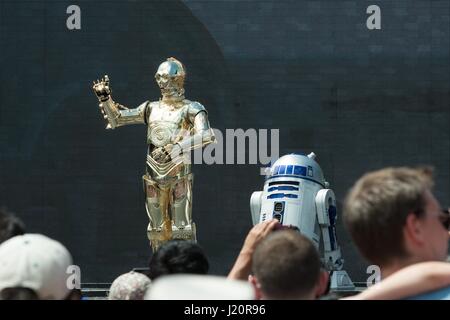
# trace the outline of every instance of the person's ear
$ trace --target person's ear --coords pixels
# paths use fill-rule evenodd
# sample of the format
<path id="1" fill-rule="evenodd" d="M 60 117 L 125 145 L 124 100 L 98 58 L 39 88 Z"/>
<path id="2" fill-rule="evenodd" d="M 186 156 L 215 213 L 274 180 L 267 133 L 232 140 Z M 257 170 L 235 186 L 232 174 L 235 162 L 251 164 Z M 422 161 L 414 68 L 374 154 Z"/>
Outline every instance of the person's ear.
<path id="1" fill-rule="evenodd" d="M 248 276 L 248 281 L 253 287 L 254 288 L 255 300 L 260 300 L 262 299 L 262 295 L 261 288 L 260 284 L 255 276 L 251 275 Z"/>
<path id="2" fill-rule="evenodd" d="M 317 298 L 328 293 L 329 277 L 329 272 L 321 269 L 319 276 L 318 282 L 316 286 L 315 294 L 315 298 Z"/>
<path id="3" fill-rule="evenodd" d="M 408 247 L 408 243 L 414 245 L 423 245 L 426 241 L 425 236 L 423 230 L 423 219 L 419 218 L 415 213 L 411 213 L 407 216 L 405 224 L 403 228 L 405 240 L 405 243 Z"/>

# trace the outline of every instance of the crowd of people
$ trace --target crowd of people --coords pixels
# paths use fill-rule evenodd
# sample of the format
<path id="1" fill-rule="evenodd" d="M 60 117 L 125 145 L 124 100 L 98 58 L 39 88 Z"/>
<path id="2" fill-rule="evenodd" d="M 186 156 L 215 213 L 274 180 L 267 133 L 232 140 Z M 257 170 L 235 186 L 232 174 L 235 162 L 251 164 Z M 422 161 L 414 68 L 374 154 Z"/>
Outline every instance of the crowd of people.
<path id="1" fill-rule="evenodd" d="M 379 170 L 365 174 L 350 189 L 344 201 L 343 212 L 344 223 L 361 255 L 371 264 L 379 266 L 381 273 L 381 281 L 358 294 L 343 299 L 450 299 L 450 265 L 448 261 L 448 254 L 450 215 L 448 210 L 443 210 L 432 192 L 433 184 L 432 169 L 427 167 L 414 168 L 399 167 Z M 111 300 L 199 299 L 229 299 L 248 300 L 263 299 L 304 300 L 337 298 L 329 292 L 330 276 L 314 244 L 298 231 L 278 228 L 279 222 L 275 219 L 256 224 L 249 232 L 228 276 L 209 275 L 209 261 L 200 245 L 190 241 L 174 240 L 164 243 L 152 257 L 147 272 L 132 271 L 121 275 L 113 281 L 107 298 Z M 69 251 L 60 243 L 43 235 L 26 233 L 24 224 L 12 213 L 0 210 L 0 300 L 56 299 L 82 299 L 81 291 L 68 285 L 67 269 L 73 262 Z"/>

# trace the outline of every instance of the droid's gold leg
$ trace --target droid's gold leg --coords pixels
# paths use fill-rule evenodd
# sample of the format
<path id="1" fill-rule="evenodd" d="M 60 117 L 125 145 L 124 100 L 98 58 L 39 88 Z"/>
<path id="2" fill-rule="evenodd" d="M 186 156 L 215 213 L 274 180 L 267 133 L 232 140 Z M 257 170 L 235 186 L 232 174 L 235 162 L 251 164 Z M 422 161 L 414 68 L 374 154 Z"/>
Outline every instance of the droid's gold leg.
<path id="1" fill-rule="evenodd" d="M 172 237 L 175 239 L 183 239 L 196 241 L 196 234 L 195 225 L 192 220 L 192 196 L 193 174 L 191 173 L 178 180 L 171 188 L 171 201 L 169 207 L 173 223 L 172 226 Z"/>
<path id="2" fill-rule="evenodd" d="M 149 220 L 149 224 L 147 230 L 147 234 L 150 241 L 153 253 L 155 252 L 162 243 L 171 239 L 172 235 L 171 220 L 169 216 L 169 205 L 170 187 L 167 185 L 160 185 L 155 181 L 151 179 L 148 175 L 144 175 L 143 180 L 145 196 L 145 205 Z"/>

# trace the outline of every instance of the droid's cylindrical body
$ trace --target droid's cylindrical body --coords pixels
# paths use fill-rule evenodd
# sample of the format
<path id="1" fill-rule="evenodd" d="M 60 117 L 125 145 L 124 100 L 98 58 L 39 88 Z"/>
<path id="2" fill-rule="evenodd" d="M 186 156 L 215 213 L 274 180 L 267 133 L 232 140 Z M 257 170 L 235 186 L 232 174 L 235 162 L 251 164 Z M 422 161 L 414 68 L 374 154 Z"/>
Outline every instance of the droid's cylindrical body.
<path id="1" fill-rule="evenodd" d="M 264 184 L 263 191 L 253 197 L 260 197 L 261 208 L 252 211 L 254 223 L 265 221 L 265 220 L 275 218 L 279 220 L 281 224 L 294 226 L 298 228 L 300 232 L 312 240 L 318 247 L 320 239 L 320 230 L 317 221 L 315 198 L 319 191 L 326 188 L 327 183 L 324 179 L 322 171 L 320 167 L 312 155 L 309 157 L 305 155 L 297 154 L 289 154 L 278 159 L 272 166 Z"/>
<path id="2" fill-rule="evenodd" d="M 325 180 L 321 168 L 315 160 L 315 154 L 311 152 L 308 156 L 300 154 L 289 154 L 282 157 L 273 164 L 266 177 L 263 190 L 254 192 L 251 197 L 250 202 L 253 223 L 256 224 L 274 218 L 279 220 L 282 225 L 294 227 L 313 242 L 317 248 L 321 247 L 323 266 L 332 272 L 331 281 L 331 288 L 349 290 L 354 288 L 353 284 L 348 275 L 342 268 L 344 262 L 341 256 L 341 251 L 337 242 L 336 231 L 336 223 L 337 213 L 335 196 L 333 190 L 328 189 L 329 185 Z"/>
<path id="3" fill-rule="evenodd" d="M 316 214 L 315 201 L 316 196 L 320 189 L 324 189 L 326 183 L 323 177 L 322 171 L 316 161 L 303 155 L 295 154 L 290 154 L 281 158 L 274 163 L 270 170 L 270 175 L 267 176 L 262 194 L 261 208 L 259 222 L 274 218 L 278 219 L 281 224 L 296 226 L 300 232 L 309 238 L 318 246 L 320 237 L 320 228 L 318 227 Z"/>

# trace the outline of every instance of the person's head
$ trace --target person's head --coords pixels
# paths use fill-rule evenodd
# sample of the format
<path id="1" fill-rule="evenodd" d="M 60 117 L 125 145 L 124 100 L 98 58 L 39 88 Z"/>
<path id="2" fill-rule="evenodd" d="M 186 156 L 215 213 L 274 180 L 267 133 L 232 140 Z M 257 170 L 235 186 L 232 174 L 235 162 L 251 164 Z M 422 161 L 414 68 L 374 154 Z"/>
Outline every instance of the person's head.
<path id="1" fill-rule="evenodd" d="M 19 235 L 23 235 L 25 232 L 25 227 L 22 221 L 12 213 L 5 208 L 0 208 L 0 244 L 9 239 L 15 236 Z"/>
<path id="2" fill-rule="evenodd" d="M 70 275 L 66 273 L 72 262 L 71 256 L 67 249 L 60 243 L 45 236 L 37 234 L 26 234 L 11 238 L 0 245 L 0 298 L 5 299 L 69 299 L 72 293 L 68 285 L 68 279 Z"/>
<path id="3" fill-rule="evenodd" d="M 0 291 L 0 300 L 39 300 L 39 298 L 35 290 L 29 288 L 23 287 L 13 287 L 11 288 L 6 288 Z"/>
<path id="4" fill-rule="evenodd" d="M 431 191 L 433 184 L 432 169 L 428 167 L 414 168 L 401 167 L 397 168 L 388 168 L 368 173 L 359 179 L 351 189 L 345 200 L 344 209 L 344 222 L 361 254 L 372 263 L 386 268 L 401 267 L 416 262 L 432 260 L 445 260 L 447 256 L 449 235 L 443 224 L 444 215 L 438 202 L 433 195 Z"/>
<path id="5" fill-rule="evenodd" d="M 110 288 L 108 299 L 111 300 L 143 300 L 145 294 L 151 283 L 151 280 L 145 275 L 141 273 L 132 271 L 121 275 L 115 279 Z"/>
<path id="6" fill-rule="evenodd" d="M 160 88 L 163 98 L 169 99 L 180 100 L 184 99 L 184 81 L 186 74 L 185 69 L 182 63 L 175 58 L 171 57 L 166 60 L 165 62 L 161 63 L 155 75 L 156 82 Z"/>
<path id="7" fill-rule="evenodd" d="M 150 262 L 149 271 L 148 275 L 151 280 L 163 275 L 180 273 L 191 274 L 207 274 L 209 268 L 209 264 L 206 256 L 201 247 L 194 242 L 185 240 L 171 240 L 162 244 L 154 254 Z"/>
<path id="8" fill-rule="evenodd" d="M 321 264 L 318 252 L 313 243 L 307 238 L 296 231 L 290 230 L 280 230 L 272 233 L 261 241 L 257 246 L 252 257 L 252 269 L 253 275 L 251 279 L 257 293 L 257 298 L 268 299 L 315 299 L 326 292 L 328 281 L 328 273 L 321 270 Z"/>
<path id="9" fill-rule="evenodd" d="M 254 291 L 252 287 L 248 282 L 239 280 L 233 280 L 222 276 L 210 275 L 186 274 L 173 274 L 162 277 L 155 280 L 147 291 L 144 300 L 255 300 Z"/>

